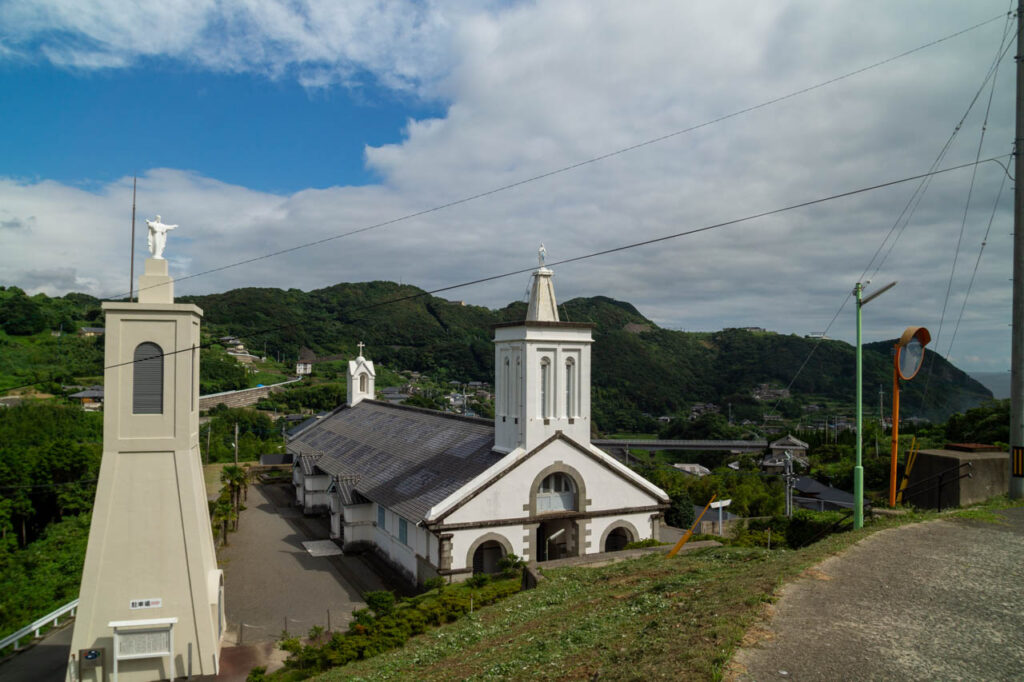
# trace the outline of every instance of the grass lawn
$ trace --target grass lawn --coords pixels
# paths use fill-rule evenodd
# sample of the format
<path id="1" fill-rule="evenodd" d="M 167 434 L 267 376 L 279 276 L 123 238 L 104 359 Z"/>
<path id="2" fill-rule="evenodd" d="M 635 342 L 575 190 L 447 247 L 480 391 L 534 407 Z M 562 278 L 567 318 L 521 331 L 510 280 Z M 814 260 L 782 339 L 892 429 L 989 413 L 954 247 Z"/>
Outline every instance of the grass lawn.
<path id="1" fill-rule="evenodd" d="M 314 679 L 325 681 L 354 680 L 456 680 L 475 679 L 644 680 L 651 679 L 698 680 L 719 679 L 750 626 L 762 616 L 763 604 L 774 600 L 778 589 L 808 568 L 878 530 L 910 522 L 940 518 L 935 513 L 876 519 L 863 529 L 831 537 L 800 551 L 725 546 L 684 553 L 670 559 L 661 553 L 600 568 L 570 568 L 545 571 L 547 578 L 537 589 L 521 593 L 448 626 L 436 628 L 411 640 L 401 649 L 329 671 Z M 991 516 L 990 507 L 943 515 Z"/>

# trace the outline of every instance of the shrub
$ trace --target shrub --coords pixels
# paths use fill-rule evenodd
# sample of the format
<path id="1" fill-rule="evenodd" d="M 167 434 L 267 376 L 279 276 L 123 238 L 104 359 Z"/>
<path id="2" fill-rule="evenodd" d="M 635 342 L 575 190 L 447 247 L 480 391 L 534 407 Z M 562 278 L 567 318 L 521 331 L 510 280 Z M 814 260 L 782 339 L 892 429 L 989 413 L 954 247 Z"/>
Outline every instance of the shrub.
<path id="1" fill-rule="evenodd" d="M 424 581 L 424 588 L 429 591 L 432 590 L 441 590 L 445 587 L 446 582 L 444 578 L 440 576 L 435 576 Z"/>
<path id="2" fill-rule="evenodd" d="M 490 581 L 490 575 L 485 573 L 476 573 L 466 580 L 466 584 L 471 587 L 478 588 L 482 587 Z"/>
<path id="3" fill-rule="evenodd" d="M 368 606 L 378 618 L 388 615 L 394 610 L 395 602 L 395 596 L 391 591 L 372 591 L 365 593 L 364 598 Z"/>
<path id="4" fill-rule="evenodd" d="M 246 678 L 246 682 L 264 682 L 266 679 L 265 672 L 266 674 L 266 666 L 257 666 L 250 671 Z"/>
<path id="5" fill-rule="evenodd" d="M 816 512 L 801 509 L 794 512 L 785 533 L 786 541 L 790 548 L 797 549 L 813 542 L 824 538 L 832 532 L 831 528 L 845 517 L 844 513 L 836 511 Z"/>
<path id="6" fill-rule="evenodd" d="M 524 560 L 514 553 L 510 553 L 498 561 L 498 566 L 504 578 L 513 578 L 519 576 L 526 563 Z"/>

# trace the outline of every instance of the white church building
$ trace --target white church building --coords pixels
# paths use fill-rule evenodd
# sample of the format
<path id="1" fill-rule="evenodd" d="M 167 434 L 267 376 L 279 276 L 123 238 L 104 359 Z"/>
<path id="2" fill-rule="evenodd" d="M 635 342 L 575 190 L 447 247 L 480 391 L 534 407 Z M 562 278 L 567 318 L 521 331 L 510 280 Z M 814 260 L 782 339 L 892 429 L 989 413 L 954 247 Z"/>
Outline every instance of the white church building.
<path id="1" fill-rule="evenodd" d="M 440 575 L 458 581 L 476 572 L 494 572 L 500 558 L 509 553 L 534 561 L 615 551 L 629 542 L 658 537 L 659 524 L 670 500 L 666 493 L 591 443 L 590 392 L 591 323 L 560 322 L 549 269 L 542 264 L 533 274 L 527 319 L 494 327 L 495 359 L 495 416 L 493 421 L 374 401 L 374 364 L 361 355 L 348 367 L 348 401 L 330 414 L 294 434 L 288 447 L 295 457 L 294 480 L 297 504 L 309 513 L 320 511 L 330 513 L 332 535 L 347 548 L 363 547 L 376 551 L 415 583 Z"/>

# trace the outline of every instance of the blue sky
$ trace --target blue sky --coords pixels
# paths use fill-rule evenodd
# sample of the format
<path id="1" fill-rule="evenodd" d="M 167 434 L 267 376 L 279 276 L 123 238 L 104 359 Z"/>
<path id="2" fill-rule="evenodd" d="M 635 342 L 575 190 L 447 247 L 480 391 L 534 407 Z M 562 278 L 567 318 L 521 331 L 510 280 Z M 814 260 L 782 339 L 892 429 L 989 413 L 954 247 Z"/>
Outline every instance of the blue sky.
<path id="1" fill-rule="evenodd" d="M 0 99 L 0 119 L 13 134 L 6 136 L 0 174 L 24 178 L 45 178 L 76 185 L 94 186 L 158 166 L 186 169 L 227 182 L 265 191 L 288 193 L 308 188 L 366 184 L 380 179 L 364 166 L 363 146 L 399 142 L 407 119 L 440 115 L 443 107 L 372 85 L 373 78 L 356 92 L 338 88 L 307 89 L 290 79 L 271 80 L 258 75 L 210 73 L 165 60 L 149 60 L 126 69 L 95 71 L 66 70 L 47 63 L 8 63 L 0 66 L 0 92 L 9 93 Z"/>
<path id="2" fill-rule="evenodd" d="M 541 241 L 554 261 L 738 218 L 925 172 L 968 111 L 940 167 L 966 163 L 1009 153 L 1013 136 L 1013 50 L 967 112 L 1005 40 L 1006 0 L 904 2 L 807 0 L 735 6 L 716 2 L 337 2 L 333 0 L 143 0 L 119 5 L 98 0 L 0 0 L 0 282 L 51 295 L 74 291 L 112 297 L 126 293 L 132 174 L 139 174 L 138 221 L 158 215 L 178 227 L 166 251 L 180 294 L 216 292 L 247 285 L 313 289 L 344 281 L 397 280 L 431 289 L 531 266 Z M 806 335 L 828 329 L 831 338 L 854 339 L 849 293 L 860 278 L 901 284 L 865 309 L 866 340 L 894 338 L 909 324 L 927 325 L 941 353 L 967 369 L 1001 371 L 1009 366 L 1011 196 L 996 163 L 935 177 L 906 227 L 896 221 L 917 187 L 910 183 L 556 268 L 558 297 L 603 295 L 631 302 L 659 325 L 700 331 L 747 325 Z M 936 44 L 856 75 L 726 120 L 495 194 L 489 191 L 731 114 L 940 40 Z M 450 297 L 496 308 L 524 295 L 526 275 L 448 292 Z M 319 245 L 237 267 L 224 267 L 316 240 Z M 483 192 L 487 196 L 434 212 L 423 211 Z M 146 257 L 144 229 L 133 252 Z M 879 271 L 874 253 L 889 254 Z"/>

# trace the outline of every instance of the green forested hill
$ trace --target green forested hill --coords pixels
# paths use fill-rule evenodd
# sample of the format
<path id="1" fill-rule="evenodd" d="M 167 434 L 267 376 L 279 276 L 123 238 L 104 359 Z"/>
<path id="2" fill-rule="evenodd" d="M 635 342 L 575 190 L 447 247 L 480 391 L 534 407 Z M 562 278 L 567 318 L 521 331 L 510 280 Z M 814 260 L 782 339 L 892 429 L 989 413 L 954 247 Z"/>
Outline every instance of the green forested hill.
<path id="1" fill-rule="evenodd" d="M 683 332 L 659 328 L 629 304 L 604 297 L 567 300 L 559 309 L 564 320 L 594 322 L 593 374 L 595 422 L 604 430 L 635 427 L 639 413 L 672 414 L 695 402 L 732 403 L 735 415 L 759 416 L 775 404 L 755 402 L 750 391 L 760 384 L 787 386 L 813 347 L 818 346 L 792 388 L 793 398 L 781 402 L 780 411 L 796 417 L 804 404 L 826 401 L 852 404 L 854 395 L 854 348 L 843 342 L 735 329 L 712 332 Z M 205 322 L 212 330 L 241 336 L 251 348 L 293 359 L 303 344 L 321 355 L 354 352 L 357 341 L 367 343 L 367 356 L 389 367 L 428 372 L 441 379 L 492 381 L 493 374 L 492 323 L 524 318 L 526 304 L 518 302 L 496 311 L 426 295 L 414 286 L 381 281 L 339 285 L 317 290 L 239 289 L 220 294 L 182 298 L 204 308 Z M 904 386 L 903 414 L 940 420 L 992 398 L 990 391 L 930 351 L 920 377 Z M 876 411 L 878 385 L 891 392 L 891 340 L 865 345 L 865 405 Z M 929 363 L 935 363 L 930 381 L 925 377 Z"/>

